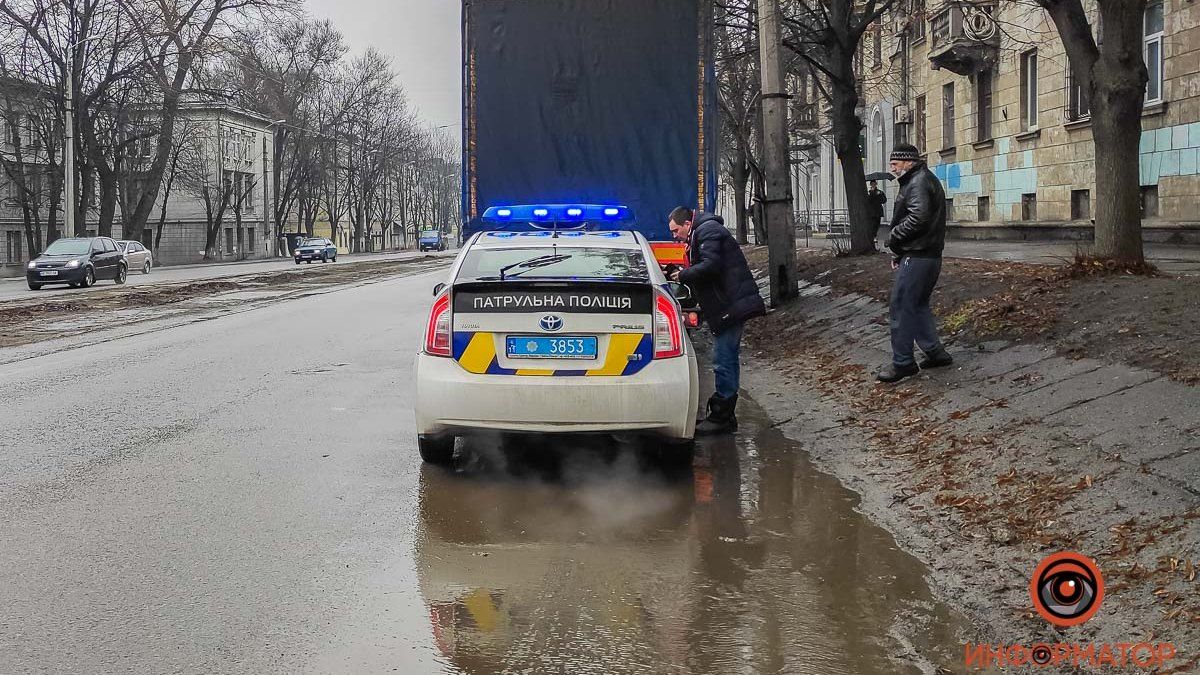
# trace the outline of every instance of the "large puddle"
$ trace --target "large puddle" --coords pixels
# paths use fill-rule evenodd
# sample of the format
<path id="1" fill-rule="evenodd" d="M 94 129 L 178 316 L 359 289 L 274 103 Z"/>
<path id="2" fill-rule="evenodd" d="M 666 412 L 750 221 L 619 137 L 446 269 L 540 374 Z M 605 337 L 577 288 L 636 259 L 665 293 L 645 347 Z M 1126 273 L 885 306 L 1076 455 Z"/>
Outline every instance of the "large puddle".
<path id="1" fill-rule="evenodd" d="M 416 555 L 421 590 L 445 673 L 792 673 L 820 675 L 962 672 L 961 619 L 931 597 L 921 564 L 898 549 L 891 536 L 852 510 L 858 497 L 812 466 L 799 447 L 774 430 L 748 399 L 739 411 L 743 430 L 735 437 L 701 441 L 693 467 L 674 469 L 606 441 L 578 440 L 547 447 L 522 439 L 499 451 L 493 443 L 475 442 L 453 471 L 423 468 Z"/>

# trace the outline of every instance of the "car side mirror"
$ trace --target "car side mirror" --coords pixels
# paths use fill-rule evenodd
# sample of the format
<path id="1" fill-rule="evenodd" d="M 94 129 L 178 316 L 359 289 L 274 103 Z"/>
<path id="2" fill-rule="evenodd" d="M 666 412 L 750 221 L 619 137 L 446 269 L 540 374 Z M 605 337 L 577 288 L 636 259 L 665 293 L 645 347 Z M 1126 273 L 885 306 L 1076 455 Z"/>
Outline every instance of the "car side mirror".
<path id="1" fill-rule="evenodd" d="M 693 298 L 692 290 L 687 285 L 676 282 L 668 282 L 668 284 L 674 297 L 679 301 L 684 302 L 692 300 Z"/>
<path id="2" fill-rule="evenodd" d="M 439 283 L 433 287 L 433 295 L 436 296 L 440 294 L 446 287 L 446 283 Z"/>

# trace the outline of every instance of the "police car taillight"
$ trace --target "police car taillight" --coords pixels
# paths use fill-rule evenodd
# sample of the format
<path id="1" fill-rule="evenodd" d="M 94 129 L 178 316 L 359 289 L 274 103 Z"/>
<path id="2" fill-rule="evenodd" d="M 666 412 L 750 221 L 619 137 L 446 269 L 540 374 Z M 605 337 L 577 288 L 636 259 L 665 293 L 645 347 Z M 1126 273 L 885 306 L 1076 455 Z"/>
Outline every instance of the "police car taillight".
<path id="1" fill-rule="evenodd" d="M 427 326 L 424 347 L 425 353 L 434 356 L 451 357 L 451 324 L 450 297 L 448 289 L 436 299 L 431 310 Z"/>
<path id="2" fill-rule="evenodd" d="M 660 289 L 656 289 L 654 325 L 654 339 L 655 349 L 654 358 L 661 359 L 678 357 L 683 354 L 681 320 L 679 309 L 675 301 Z"/>

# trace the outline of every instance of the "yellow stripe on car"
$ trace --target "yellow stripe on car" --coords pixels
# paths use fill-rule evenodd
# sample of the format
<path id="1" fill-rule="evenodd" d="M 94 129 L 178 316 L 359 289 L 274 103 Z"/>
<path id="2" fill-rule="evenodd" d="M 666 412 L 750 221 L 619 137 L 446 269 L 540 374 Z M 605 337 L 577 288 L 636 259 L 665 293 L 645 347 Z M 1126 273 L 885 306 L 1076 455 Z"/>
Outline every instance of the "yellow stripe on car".
<path id="1" fill-rule="evenodd" d="M 587 371 L 587 376 L 618 376 L 622 374 L 629 363 L 629 357 L 636 352 L 638 346 L 643 338 L 643 334 L 637 333 L 630 333 L 626 334 L 614 334 L 610 336 L 605 362 L 601 368 Z"/>
<path id="2" fill-rule="evenodd" d="M 460 365 L 469 372 L 476 374 L 485 374 L 496 355 L 494 334 L 486 332 L 479 332 L 474 335 L 459 360 Z"/>

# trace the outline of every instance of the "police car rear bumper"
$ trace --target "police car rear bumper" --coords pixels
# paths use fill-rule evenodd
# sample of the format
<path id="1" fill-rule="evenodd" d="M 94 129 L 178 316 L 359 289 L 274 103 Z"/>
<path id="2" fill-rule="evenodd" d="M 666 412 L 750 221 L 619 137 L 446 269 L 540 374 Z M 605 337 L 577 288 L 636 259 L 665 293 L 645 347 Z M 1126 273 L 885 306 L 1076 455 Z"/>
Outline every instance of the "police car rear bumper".
<path id="1" fill-rule="evenodd" d="M 463 435 L 478 431 L 553 433 L 637 432 L 673 439 L 688 439 L 693 437 L 699 394 L 697 365 L 693 355 L 654 361 L 635 374 L 624 376 L 585 376 L 551 377 L 470 374 L 452 359 L 421 354 L 416 358 L 416 425 L 418 435 Z"/>

